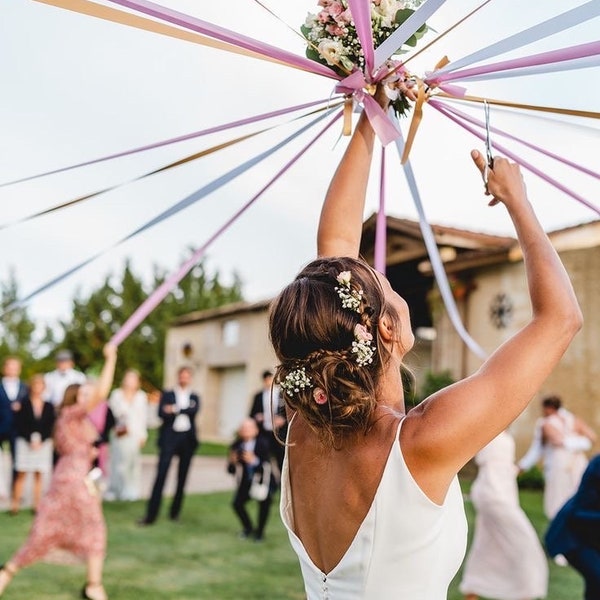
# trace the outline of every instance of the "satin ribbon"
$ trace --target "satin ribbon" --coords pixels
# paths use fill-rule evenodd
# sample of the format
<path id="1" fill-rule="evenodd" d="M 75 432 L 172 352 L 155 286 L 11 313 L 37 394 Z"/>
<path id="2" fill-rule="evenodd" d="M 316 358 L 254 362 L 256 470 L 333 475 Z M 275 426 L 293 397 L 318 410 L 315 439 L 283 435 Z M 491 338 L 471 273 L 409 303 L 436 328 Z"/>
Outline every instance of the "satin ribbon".
<path id="1" fill-rule="evenodd" d="M 331 69 L 317 62 L 284 50 L 217 25 L 212 24 L 197 18 L 146 0 L 108 0 L 111 2 L 144 13 L 148 15 L 227 43 L 249 50 L 263 56 L 275 59 L 290 66 L 294 66 L 303 70 L 330 78 L 338 78 L 337 74 Z"/>
<path id="2" fill-rule="evenodd" d="M 380 198 L 378 211 L 376 220 L 376 224 L 374 248 L 374 268 L 385 276 L 386 272 L 387 229 L 385 206 L 385 147 L 382 145 L 381 152 L 380 181 L 379 194 Z"/>
<path id="3" fill-rule="evenodd" d="M 230 170 L 223 175 L 210 182 L 144 224 L 126 236 L 43 284 L 23 298 L 12 303 L 1 313 L 0 317 L 18 307 L 22 306 L 38 295 L 66 279 L 71 275 L 88 265 L 107 252 L 185 209 L 228 183 L 237 177 L 266 159 L 301 135 L 313 126 L 331 114 L 336 109 L 329 109 L 328 111 L 317 117 L 282 141 L 245 162 Z"/>
<path id="4" fill-rule="evenodd" d="M 168 294 L 189 272 L 199 261 L 213 242 L 215 241 L 236 221 L 286 172 L 303 156 L 340 117 L 341 113 L 336 116 L 274 176 L 240 209 L 231 217 L 198 249 L 173 273 L 167 277 L 163 283 L 151 293 L 148 297 L 131 315 L 111 339 L 111 344 L 120 345 L 132 332 L 162 301 Z"/>
<path id="5" fill-rule="evenodd" d="M 272 118 L 321 104 L 331 102 L 326 99 L 306 103 L 257 115 L 239 120 L 229 122 L 191 133 L 171 138 L 132 149 L 108 155 L 94 159 L 48 171 L 11 181 L 0 183 L 0 187 L 11 185 L 40 178 L 46 176 L 60 173 L 75 169 L 126 156 L 196 138 Z"/>
<path id="6" fill-rule="evenodd" d="M 493 133 L 517 142 L 537 152 L 573 168 L 596 179 L 600 179 L 600 172 L 594 171 L 567 159 L 525 140 L 498 128 L 494 127 L 490 127 L 490 131 Z M 485 128 L 484 122 L 450 106 L 444 105 L 445 109 L 466 121 L 481 128 Z"/>
<path id="7" fill-rule="evenodd" d="M 445 307 L 451 322 L 461 339 L 474 354 L 483 360 L 487 359 L 487 354 L 470 335 L 465 328 L 456 305 L 431 226 L 427 219 L 411 164 L 408 160 L 403 166 L 405 176 L 418 214 L 420 227 L 425 245 L 429 256 L 436 282 L 440 291 Z M 403 141 L 400 137 L 396 142 L 396 146 L 401 156 L 403 151 Z"/>
<path id="8" fill-rule="evenodd" d="M 554 17 L 518 33 L 494 43 L 448 65 L 431 74 L 430 78 L 434 80 L 445 74 L 475 63 L 515 50 L 570 28 L 600 15 L 600 1 L 592 0 L 584 4 Z"/>
<path id="9" fill-rule="evenodd" d="M 568 188 L 530 163 L 503 146 L 495 142 L 494 149 L 499 151 L 504 155 L 538 176 L 553 186 L 593 211 L 600 216 L 600 208 L 594 205 L 586 199 L 569 188 Z M 485 142 L 485 135 L 478 132 L 455 115 L 454 115 L 438 102 L 430 101 L 430 105 L 453 121 L 457 124 Z"/>

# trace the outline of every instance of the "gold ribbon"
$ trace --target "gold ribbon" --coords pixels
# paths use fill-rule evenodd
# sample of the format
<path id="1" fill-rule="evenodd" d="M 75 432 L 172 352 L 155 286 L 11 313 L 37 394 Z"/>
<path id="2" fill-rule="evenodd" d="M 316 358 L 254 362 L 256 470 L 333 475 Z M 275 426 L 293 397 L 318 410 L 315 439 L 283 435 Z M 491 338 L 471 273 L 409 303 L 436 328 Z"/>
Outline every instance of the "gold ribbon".
<path id="1" fill-rule="evenodd" d="M 98 4 L 85 0 L 35 0 L 38 2 L 90 16 L 116 23 L 201 45 L 271 62 L 293 67 L 302 70 L 301 68 L 273 58 L 224 42 L 212 39 L 203 35 L 177 28 L 136 15 Z"/>
<path id="2" fill-rule="evenodd" d="M 488 104 L 513 108 L 536 111 L 588 118 L 600 119 L 600 112 L 587 111 L 546 106 L 525 104 L 505 101 L 496 99 L 492 99 L 469 95 L 461 96 L 454 96 L 450 94 L 440 92 L 437 96 L 444 98 L 449 98 L 474 102 L 481 103 L 487 102 Z"/>
<path id="3" fill-rule="evenodd" d="M 423 104 L 428 101 L 430 96 L 431 90 L 435 88 L 435 85 L 429 86 L 425 89 L 425 84 L 422 79 L 417 78 L 418 91 L 417 98 L 413 112 L 411 122 L 405 143 L 401 160 L 401 165 L 407 162 L 414 140 L 422 119 L 423 113 Z M 448 57 L 444 56 L 434 67 L 435 70 L 439 69 L 449 63 Z"/>

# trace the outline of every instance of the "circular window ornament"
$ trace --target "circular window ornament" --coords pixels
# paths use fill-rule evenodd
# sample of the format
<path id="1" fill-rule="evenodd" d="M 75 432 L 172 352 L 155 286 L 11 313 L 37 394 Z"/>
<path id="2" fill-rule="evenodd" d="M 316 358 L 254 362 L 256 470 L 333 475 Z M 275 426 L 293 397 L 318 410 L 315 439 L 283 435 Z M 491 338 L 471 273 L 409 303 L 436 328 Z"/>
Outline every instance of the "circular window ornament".
<path id="1" fill-rule="evenodd" d="M 490 306 L 490 317 L 493 324 L 497 329 L 506 328 L 511 322 L 513 315 L 513 303 L 507 294 L 499 293 L 493 299 Z"/>

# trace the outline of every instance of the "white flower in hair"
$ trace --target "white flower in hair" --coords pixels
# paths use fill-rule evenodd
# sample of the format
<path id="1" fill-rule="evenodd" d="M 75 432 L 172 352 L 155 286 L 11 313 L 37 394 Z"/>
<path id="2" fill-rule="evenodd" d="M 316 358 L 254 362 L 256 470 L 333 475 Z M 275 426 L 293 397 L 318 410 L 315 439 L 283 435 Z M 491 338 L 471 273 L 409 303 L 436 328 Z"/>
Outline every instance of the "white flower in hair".
<path id="1" fill-rule="evenodd" d="M 368 331 L 364 325 L 359 323 L 354 327 L 354 333 L 355 341 L 352 342 L 351 352 L 356 354 L 356 360 L 359 366 L 365 366 L 373 362 L 373 357 L 375 350 L 371 345 L 373 338 L 372 334 Z"/>
<path id="2" fill-rule="evenodd" d="M 339 273 L 336 279 L 340 285 L 334 288 L 338 295 L 342 301 L 342 307 L 352 310 L 360 314 L 362 311 L 361 305 L 363 293 L 362 289 L 355 290 L 351 286 L 351 271 L 344 271 Z"/>
<path id="3" fill-rule="evenodd" d="M 306 373 L 304 367 L 292 371 L 285 376 L 284 380 L 280 382 L 280 387 L 284 389 L 289 396 L 291 396 L 303 389 L 312 387 L 312 382 L 310 378 Z"/>

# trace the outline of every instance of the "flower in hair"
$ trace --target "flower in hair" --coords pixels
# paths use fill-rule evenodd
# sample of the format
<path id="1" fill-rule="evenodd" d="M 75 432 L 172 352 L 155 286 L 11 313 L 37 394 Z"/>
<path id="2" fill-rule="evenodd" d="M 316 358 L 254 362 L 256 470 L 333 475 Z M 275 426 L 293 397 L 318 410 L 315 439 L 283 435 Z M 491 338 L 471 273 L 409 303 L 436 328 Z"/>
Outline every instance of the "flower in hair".
<path id="1" fill-rule="evenodd" d="M 359 366 L 364 366 L 373 362 L 373 357 L 375 350 L 372 345 L 373 336 L 364 325 L 359 323 L 354 327 L 354 336 L 355 340 L 352 343 L 351 352 L 356 354 L 356 360 Z"/>
<path id="2" fill-rule="evenodd" d="M 328 400 L 327 396 L 325 392 L 322 388 L 315 388 L 313 392 L 313 398 L 317 404 L 321 405 L 326 403 Z"/>
<path id="3" fill-rule="evenodd" d="M 289 396 L 292 396 L 301 390 L 312 387 L 312 383 L 310 377 L 306 375 L 305 368 L 302 367 L 297 369 L 290 371 L 280 383 L 280 387 L 284 389 Z"/>
<path id="4" fill-rule="evenodd" d="M 351 286 L 351 271 L 344 271 L 339 273 L 336 279 L 339 285 L 334 288 L 338 295 L 342 301 L 342 307 L 356 312 L 360 314 L 362 312 L 361 305 L 363 293 L 363 289 L 353 289 Z"/>

